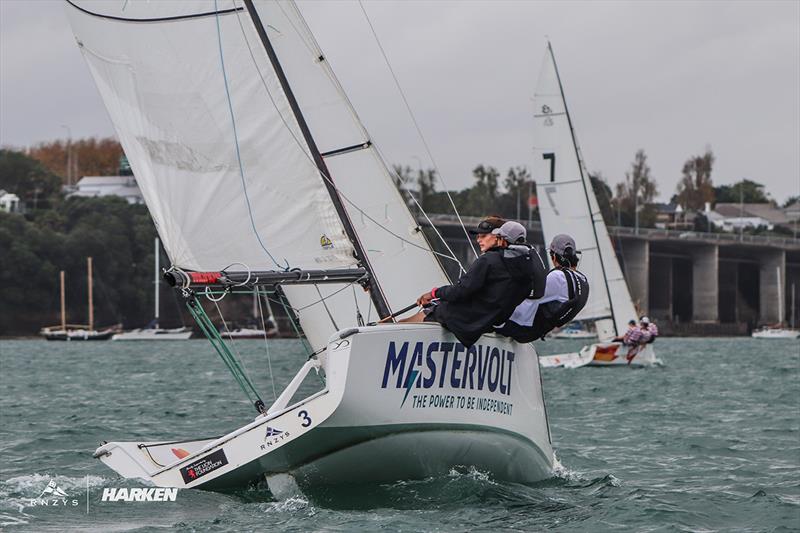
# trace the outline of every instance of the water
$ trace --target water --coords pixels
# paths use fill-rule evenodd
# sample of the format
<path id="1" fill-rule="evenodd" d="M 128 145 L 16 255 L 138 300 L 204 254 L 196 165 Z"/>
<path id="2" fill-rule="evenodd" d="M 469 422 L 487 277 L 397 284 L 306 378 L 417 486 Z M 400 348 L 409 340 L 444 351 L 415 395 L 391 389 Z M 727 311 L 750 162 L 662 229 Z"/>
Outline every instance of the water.
<path id="1" fill-rule="evenodd" d="M 101 503 L 103 487 L 139 487 L 140 482 L 123 481 L 91 456 L 100 440 L 166 439 L 220 434 L 252 419 L 254 412 L 208 344 L 204 340 L 172 343 L 47 343 L 43 341 L 0 341 L 0 527 L 6 530 L 237 531 L 269 528 L 284 531 L 462 531 L 466 530 L 651 531 L 800 531 L 800 342 L 742 339 L 660 339 L 656 346 L 667 367 L 647 369 L 547 369 L 543 375 L 555 449 L 562 465 L 555 478 L 529 486 L 496 482 L 482 472 L 460 470 L 443 477 L 375 486 L 301 492 L 288 480 L 275 499 L 263 489 L 228 495 L 189 490 L 179 492 L 176 503 Z M 297 341 L 275 341 L 270 344 L 277 391 L 287 383 L 304 359 Z M 266 399 L 272 396 L 262 342 L 245 340 L 237 344 Z M 52 478 L 79 505 L 72 507 L 29 507 Z M 566 352 L 577 345 L 569 340 L 540 344 L 541 353 Z"/>

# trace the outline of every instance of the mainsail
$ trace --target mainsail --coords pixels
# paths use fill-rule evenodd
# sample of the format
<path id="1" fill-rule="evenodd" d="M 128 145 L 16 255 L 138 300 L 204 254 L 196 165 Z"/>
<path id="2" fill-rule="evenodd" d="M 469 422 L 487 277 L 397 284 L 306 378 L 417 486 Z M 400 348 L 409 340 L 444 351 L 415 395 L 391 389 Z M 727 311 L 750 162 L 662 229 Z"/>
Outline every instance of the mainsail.
<path id="1" fill-rule="evenodd" d="M 233 266 L 235 270 L 348 269 L 361 265 L 371 274 L 369 294 L 358 285 L 335 284 L 284 287 L 314 350 L 322 348 L 335 330 L 355 325 L 357 311 L 373 318 L 408 305 L 423 289 L 448 282 L 443 270 L 393 182 L 391 176 L 294 3 L 285 1 L 189 0 L 154 2 L 68 0 L 69 19 L 173 266 L 186 270 L 215 271 Z"/>
<path id="2" fill-rule="evenodd" d="M 557 233 L 567 233 L 575 239 L 577 247 L 582 251 L 579 269 L 589 277 L 591 288 L 588 303 L 575 320 L 593 320 L 612 318 L 617 335 L 624 333 L 628 320 L 636 318 L 636 312 L 599 207 L 575 137 L 552 50 L 549 44 L 542 65 L 534 98 L 534 152 L 533 175 L 537 185 L 540 215 L 546 243 Z"/>

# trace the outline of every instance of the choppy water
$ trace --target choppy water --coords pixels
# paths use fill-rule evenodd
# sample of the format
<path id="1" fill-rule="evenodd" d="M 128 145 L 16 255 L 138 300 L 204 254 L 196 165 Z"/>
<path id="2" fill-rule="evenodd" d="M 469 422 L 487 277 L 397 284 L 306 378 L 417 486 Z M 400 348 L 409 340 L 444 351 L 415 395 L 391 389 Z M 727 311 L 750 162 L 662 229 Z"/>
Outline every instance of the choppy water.
<path id="1" fill-rule="evenodd" d="M 563 467 L 555 478 L 530 486 L 496 482 L 478 471 L 454 471 L 442 478 L 303 494 L 289 484 L 276 500 L 257 490 L 231 495 L 182 490 L 174 503 L 100 503 L 103 487 L 141 487 L 137 482 L 123 481 L 91 456 L 100 440 L 165 439 L 219 434 L 253 418 L 252 409 L 205 340 L 170 343 L 47 343 L 43 341 L 0 341 L 0 525 L 3 529 L 134 531 L 233 531 L 273 529 L 281 531 L 462 531 L 466 530 L 655 531 L 800 531 L 800 342 L 745 339 L 661 339 L 656 346 L 667 367 L 648 369 L 548 369 L 543 375 L 555 449 Z M 270 345 L 278 391 L 304 360 L 296 341 L 275 341 Z M 246 340 L 240 344 L 249 370 L 271 397 L 262 342 Z M 74 507 L 29 507 L 51 479 L 80 504 Z M 566 351 L 575 343 L 550 341 L 539 347 L 543 353 Z"/>

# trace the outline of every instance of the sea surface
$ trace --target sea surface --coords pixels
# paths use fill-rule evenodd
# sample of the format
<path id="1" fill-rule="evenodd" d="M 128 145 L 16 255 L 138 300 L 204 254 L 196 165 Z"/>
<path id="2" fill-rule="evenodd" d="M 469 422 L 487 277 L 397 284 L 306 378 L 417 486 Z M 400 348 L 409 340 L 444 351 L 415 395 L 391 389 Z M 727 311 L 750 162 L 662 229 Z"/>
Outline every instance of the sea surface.
<path id="1" fill-rule="evenodd" d="M 179 491 L 176 502 L 101 503 L 103 487 L 142 487 L 139 482 L 123 480 L 91 456 L 101 440 L 168 439 L 221 434 L 252 420 L 254 411 L 206 340 L 159 343 L 0 341 L 0 529 L 43 531 L 409 531 L 800 531 L 800 341 L 741 339 L 662 339 L 654 346 L 665 367 L 644 369 L 616 368 L 545 369 L 543 377 L 554 446 L 561 465 L 553 479 L 530 485 L 497 482 L 481 471 L 457 469 L 443 477 L 373 486 L 345 487 L 333 494 L 304 493 L 290 484 L 276 497 L 263 488 L 226 495 L 193 490 Z M 273 398 L 273 383 L 268 377 L 271 364 L 278 393 L 306 358 L 297 340 L 269 341 L 270 363 L 262 341 L 238 341 L 236 345 L 266 399 Z M 79 505 L 50 507 L 30 506 L 51 480 Z M 543 354 L 569 351 L 580 346 L 573 341 L 550 341 L 536 344 Z"/>

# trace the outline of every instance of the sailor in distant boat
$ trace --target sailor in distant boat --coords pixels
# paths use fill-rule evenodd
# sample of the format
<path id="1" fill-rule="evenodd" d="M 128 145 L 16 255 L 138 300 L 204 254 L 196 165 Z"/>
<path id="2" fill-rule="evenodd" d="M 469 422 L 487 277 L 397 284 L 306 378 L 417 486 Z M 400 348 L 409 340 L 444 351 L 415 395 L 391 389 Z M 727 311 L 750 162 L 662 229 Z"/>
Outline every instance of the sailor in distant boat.
<path id="1" fill-rule="evenodd" d="M 530 342 L 542 338 L 552 330 L 569 322 L 582 310 L 588 300 L 589 284 L 585 275 L 577 270 L 578 258 L 574 238 L 564 234 L 554 236 L 549 248 L 550 257 L 555 267 L 548 273 L 543 294 L 532 294 L 517 307 L 507 321 L 496 328 L 497 333 L 511 337 L 519 342 Z"/>
<path id="2" fill-rule="evenodd" d="M 647 338 L 646 343 L 653 343 L 659 335 L 659 332 L 656 324 L 651 321 L 648 316 L 642 316 L 640 320 L 640 328 L 647 333 Z"/>
<path id="3" fill-rule="evenodd" d="M 526 246 L 512 246 L 524 232 L 524 227 L 517 223 L 511 224 L 498 217 L 491 216 L 484 219 L 470 233 L 475 235 L 482 254 L 461 277 L 457 284 L 437 287 L 421 295 L 416 302 L 425 309 L 403 322 L 437 322 L 455 334 L 459 341 L 469 348 L 484 334 L 493 331 L 495 325 L 505 322 L 517 306 L 530 294 L 533 284 L 533 260 Z"/>

